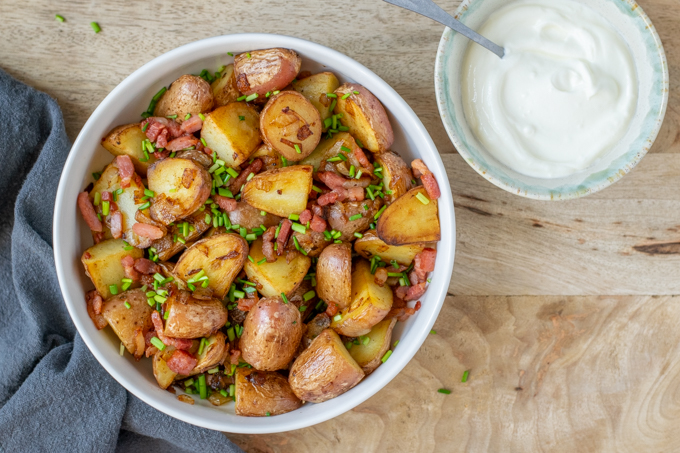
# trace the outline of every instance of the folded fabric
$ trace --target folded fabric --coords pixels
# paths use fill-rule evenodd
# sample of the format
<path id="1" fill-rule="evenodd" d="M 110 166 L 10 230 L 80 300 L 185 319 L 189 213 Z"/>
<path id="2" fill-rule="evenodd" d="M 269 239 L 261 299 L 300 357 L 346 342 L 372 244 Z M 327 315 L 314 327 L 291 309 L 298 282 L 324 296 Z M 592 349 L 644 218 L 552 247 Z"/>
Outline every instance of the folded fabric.
<path id="1" fill-rule="evenodd" d="M 210 452 L 242 452 L 221 433 L 192 426 L 161 413 L 130 394 L 101 367 L 79 336 L 64 305 L 57 280 L 52 249 L 52 222 L 55 196 L 62 168 L 71 146 L 65 132 L 61 111 L 55 101 L 48 96 L 15 80 L 0 69 L 0 110 L 3 114 L 3 125 L 0 129 L 0 262 L 0 274 L 3 278 L 0 287 L 0 452 L 101 452 L 114 451 L 177 452 L 203 451 Z"/>

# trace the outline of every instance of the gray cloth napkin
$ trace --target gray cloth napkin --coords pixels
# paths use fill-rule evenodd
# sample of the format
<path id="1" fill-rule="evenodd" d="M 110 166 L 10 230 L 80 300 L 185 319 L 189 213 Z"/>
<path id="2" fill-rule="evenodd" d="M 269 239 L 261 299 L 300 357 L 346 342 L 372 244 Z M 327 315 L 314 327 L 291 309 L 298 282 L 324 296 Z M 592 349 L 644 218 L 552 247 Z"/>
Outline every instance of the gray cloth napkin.
<path id="1" fill-rule="evenodd" d="M 242 452 L 221 433 L 192 426 L 161 413 L 130 394 L 100 366 L 77 333 L 63 302 L 55 271 L 52 244 L 52 227 L 55 196 L 62 168 L 71 146 L 65 132 L 61 110 L 52 98 L 15 80 L 0 69 L 0 228 L 0 400 L 0 452 L 97 452 L 120 451 L 169 452 Z"/>

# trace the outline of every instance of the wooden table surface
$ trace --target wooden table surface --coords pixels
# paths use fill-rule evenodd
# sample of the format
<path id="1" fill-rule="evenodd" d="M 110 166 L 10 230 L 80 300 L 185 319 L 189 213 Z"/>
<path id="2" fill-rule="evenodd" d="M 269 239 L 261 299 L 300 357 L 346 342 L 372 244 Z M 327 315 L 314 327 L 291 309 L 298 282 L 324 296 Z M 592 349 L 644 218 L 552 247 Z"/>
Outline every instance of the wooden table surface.
<path id="1" fill-rule="evenodd" d="M 63 111 L 69 136 L 74 140 L 89 115 L 110 90 L 142 64 L 179 45 L 214 35 L 255 31 L 287 34 L 315 41 L 344 53 L 366 65 L 393 86 L 414 109 L 434 139 L 448 171 L 456 207 L 457 251 L 449 293 L 432 335 L 401 374 L 375 396 L 348 413 L 314 427 L 277 435 L 227 435 L 249 452 L 427 452 L 432 451 L 507 452 L 663 452 L 680 451 L 680 298 L 673 296 L 680 293 L 680 0 L 643 0 L 640 4 L 655 24 L 665 48 L 670 70 L 670 99 L 665 121 L 651 153 L 628 175 L 608 189 L 583 199 L 565 202 L 538 202 L 511 195 L 485 181 L 458 156 L 443 128 L 436 108 L 433 81 L 434 56 L 443 27 L 378 0 L 348 2 L 248 0 L 220 3 L 203 0 L 126 2 L 121 0 L 23 1 L 0 0 L 0 67 L 21 80 L 56 97 Z M 458 0 L 438 0 L 443 9 L 455 11 Z M 95 35 L 88 23 L 98 21 L 103 31 Z M 459 382 L 464 370 L 471 370 L 468 383 Z M 448 396 L 436 392 L 441 386 L 453 390 Z M 55 12 L 65 16 L 66 23 L 55 22 Z"/>

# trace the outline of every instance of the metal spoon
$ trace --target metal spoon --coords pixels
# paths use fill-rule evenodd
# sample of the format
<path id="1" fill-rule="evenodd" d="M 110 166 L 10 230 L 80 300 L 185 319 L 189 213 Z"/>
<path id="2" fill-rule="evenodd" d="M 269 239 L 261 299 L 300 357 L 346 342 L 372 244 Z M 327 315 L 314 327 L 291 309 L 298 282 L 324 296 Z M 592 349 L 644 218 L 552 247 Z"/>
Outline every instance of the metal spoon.
<path id="1" fill-rule="evenodd" d="M 489 50 L 501 58 L 503 58 L 505 52 L 504 48 L 492 42 L 460 22 L 447 13 L 431 0 L 383 0 L 386 2 L 417 13 L 436 21 L 452 29 Z"/>

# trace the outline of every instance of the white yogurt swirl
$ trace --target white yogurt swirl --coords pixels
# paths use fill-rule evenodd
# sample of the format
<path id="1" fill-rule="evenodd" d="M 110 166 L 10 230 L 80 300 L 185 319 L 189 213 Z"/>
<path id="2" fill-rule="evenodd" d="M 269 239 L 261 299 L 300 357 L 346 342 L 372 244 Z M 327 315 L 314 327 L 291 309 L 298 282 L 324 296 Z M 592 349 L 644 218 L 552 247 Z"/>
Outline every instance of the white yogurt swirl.
<path id="1" fill-rule="evenodd" d="M 471 43 L 464 58 L 461 87 L 464 112 L 469 126 L 482 145 L 502 163 L 522 174 L 542 178 L 564 177 L 584 169 L 613 148 L 626 131 L 636 109 L 638 88 L 635 66 L 629 49 L 623 39 L 606 19 L 590 8 L 571 0 L 517 0 L 495 11 L 478 31 L 506 49 L 503 60 L 481 46 Z"/>

